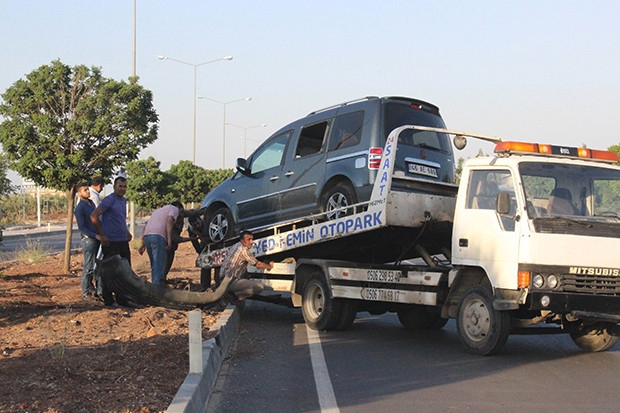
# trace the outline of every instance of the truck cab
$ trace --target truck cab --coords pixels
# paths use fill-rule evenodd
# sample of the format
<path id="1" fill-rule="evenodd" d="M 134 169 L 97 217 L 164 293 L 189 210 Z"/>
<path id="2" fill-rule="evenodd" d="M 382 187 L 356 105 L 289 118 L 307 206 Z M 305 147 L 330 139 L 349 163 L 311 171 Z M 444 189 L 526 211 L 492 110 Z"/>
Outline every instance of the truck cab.
<path id="1" fill-rule="evenodd" d="M 495 147 L 496 157 L 472 159 L 465 164 L 456 204 L 452 242 L 452 264 L 462 269 L 455 274 L 457 285 L 486 284 L 493 296 L 490 313 L 496 310 L 511 312 L 511 325 L 503 328 L 518 329 L 518 320 L 539 318 L 569 327 L 572 335 L 586 347 L 610 348 L 618 338 L 608 334 L 620 320 L 620 309 L 617 302 L 620 291 L 620 263 L 615 253 L 620 247 L 620 169 L 611 163 L 617 162 L 617 156 L 612 152 L 516 142 L 501 142 Z M 460 305 L 454 300 L 447 306 L 450 314 L 457 317 L 462 329 L 474 331 L 479 315 L 457 313 Z M 471 345 L 485 341 L 481 334 L 471 333 Z M 606 326 L 605 321 L 614 321 Z"/>

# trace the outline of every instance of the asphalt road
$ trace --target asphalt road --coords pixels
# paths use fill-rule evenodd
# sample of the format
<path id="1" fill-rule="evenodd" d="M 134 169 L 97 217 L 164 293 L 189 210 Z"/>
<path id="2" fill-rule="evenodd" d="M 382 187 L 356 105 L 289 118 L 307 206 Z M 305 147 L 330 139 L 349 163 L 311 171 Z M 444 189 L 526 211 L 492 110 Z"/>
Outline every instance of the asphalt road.
<path id="1" fill-rule="evenodd" d="M 53 227 L 48 230 L 44 225 L 43 227 L 17 230 L 4 231 L 3 236 L 3 240 L 0 244 L 0 261 L 11 261 L 17 252 L 24 249 L 32 248 L 32 246 L 38 246 L 52 254 L 56 254 L 64 251 L 66 231 L 66 228 L 58 227 Z M 81 235 L 77 227 L 74 227 L 72 237 L 71 248 L 74 249 L 80 248 L 80 243 Z M 140 237 L 144 224 L 136 225 L 136 235 Z"/>
<path id="2" fill-rule="evenodd" d="M 511 336 L 502 354 L 489 357 L 476 356 L 464 352 L 458 340 L 455 324 L 452 320 L 440 331 L 409 331 L 402 328 L 394 315 L 373 316 L 362 312 L 351 329 L 343 332 L 308 333 L 300 311 L 258 302 L 248 302 L 244 310 L 236 342 L 223 366 L 206 411 L 219 413 L 264 412 L 419 412 L 515 412 L 534 411 L 557 412 L 616 412 L 620 400 L 617 379 L 620 368 L 620 344 L 604 353 L 583 353 L 567 335 Z M 316 361 L 317 348 L 323 354 L 324 365 Z"/>

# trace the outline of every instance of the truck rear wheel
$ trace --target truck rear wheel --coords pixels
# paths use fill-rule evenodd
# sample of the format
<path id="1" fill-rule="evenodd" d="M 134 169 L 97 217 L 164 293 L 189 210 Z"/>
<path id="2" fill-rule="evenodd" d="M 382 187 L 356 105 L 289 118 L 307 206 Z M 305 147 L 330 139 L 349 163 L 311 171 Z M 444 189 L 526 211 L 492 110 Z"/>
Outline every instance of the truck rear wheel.
<path id="1" fill-rule="evenodd" d="M 570 335 L 575 344 L 583 350 L 589 352 L 600 352 L 605 351 L 611 348 L 619 341 L 619 337 L 610 334 L 605 323 L 596 323 L 587 325 L 583 324 L 570 333 Z"/>
<path id="2" fill-rule="evenodd" d="M 446 324 L 448 320 L 441 317 L 441 312 L 438 308 L 419 305 L 406 305 L 397 311 L 398 319 L 405 328 L 410 329 L 440 329 Z"/>
<path id="3" fill-rule="evenodd" d="M 466 291 L 459 303 L 457 319 L 457 329 L 460 340 L 470 352 L 481 355 L 487 355 L 494 354 L 504 346 L 510 333 L 510 313 L 498 311 L 493 308 L 493 298 L 492 293 L 489 288 L 478 286 L 474 286 Z"/>
<path id="4" fill-rule="evenodd" d="M 320 331 L 325 330 L 344 330 L 350 327 L 356 315 L 356 307 L 354 302 L 342 299 L 335 299 L 331 297 L 329 288 L 322 272 L 318 272 L 313 273 L 305 286 L 302 297 L 302 311 L 305 322 L 311 329 Z"/>

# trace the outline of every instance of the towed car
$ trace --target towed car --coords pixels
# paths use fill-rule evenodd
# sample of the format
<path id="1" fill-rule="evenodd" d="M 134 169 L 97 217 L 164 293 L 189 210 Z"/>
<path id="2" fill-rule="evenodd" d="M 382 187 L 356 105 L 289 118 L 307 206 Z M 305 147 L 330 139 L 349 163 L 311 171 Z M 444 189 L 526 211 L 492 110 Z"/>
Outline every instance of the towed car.
<path id="1" fill-rule="evenodd" d="M 437 106 L 417 99 L 402 97 L 368 97 L 318 110 L 281 128 L 261 144 L 247 159 L 237 159 L 235 174 L 208 193 L 200 206 L 200 213 L 204 218 L 206 239 L 210 243 L 220 243 L 235 236 L 243 229 L 258 230 L 321 213 L 331 220 L 351 212 L 350 205 L 369 200 L 374 180 L 378 171 L 386 138 L 393 129 L 405 125 L 416 125 L 437 128 L 446 128 Z M 454 183 L 454 156 L 448 135 L 434 131 L 406 130 L 399 137 L 395 168 L 398 173 L 424 181 Z"/>

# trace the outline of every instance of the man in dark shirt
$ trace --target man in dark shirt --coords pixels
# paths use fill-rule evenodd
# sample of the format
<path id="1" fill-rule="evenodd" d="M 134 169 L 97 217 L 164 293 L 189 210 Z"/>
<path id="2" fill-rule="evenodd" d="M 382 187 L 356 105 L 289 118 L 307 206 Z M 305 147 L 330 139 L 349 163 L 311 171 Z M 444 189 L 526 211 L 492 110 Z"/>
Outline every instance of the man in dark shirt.
<path id="1" fill-rule="evenodd" d="M 101 284 L 99 280 L 93 280 L 93 274 L 95 266 L 95 260 L 100 244 L 100 237 L 90 219 L 91 214 L 95 210 L 95 206 L 93 202 L 90 198 L 90 193 L 88 184 L 84 182 L 75 185 L 75 190 L 79 197 L 78 203 L 74 212 L 76 218 L 77 224 L 82 236 L 80 244 L 83 252 L 84 260 L 81 278 L 81 290 L 83 298 L 89 300 L 101 295 Z M 96 281 L 94 287 L 92 281 Z"/>

